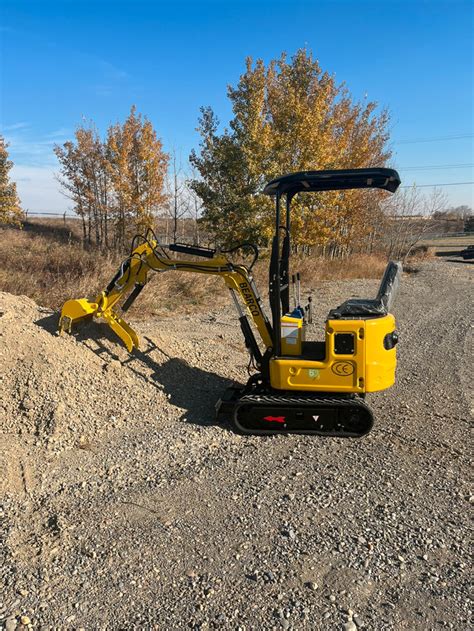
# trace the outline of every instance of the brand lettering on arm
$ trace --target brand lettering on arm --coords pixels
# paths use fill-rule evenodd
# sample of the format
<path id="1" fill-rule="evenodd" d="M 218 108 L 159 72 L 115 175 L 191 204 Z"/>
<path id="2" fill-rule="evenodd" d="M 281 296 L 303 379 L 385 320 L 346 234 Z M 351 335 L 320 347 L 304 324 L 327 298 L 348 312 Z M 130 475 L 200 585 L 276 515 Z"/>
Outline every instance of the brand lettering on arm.
<path id="1" fill-rule="evenodd" d="M 248 307 L 252 315 L 256 317 L 260 316 L 260 310 L 249 286 L 246 282 L 244 282 L 239 284 L 246 306 Z"/>

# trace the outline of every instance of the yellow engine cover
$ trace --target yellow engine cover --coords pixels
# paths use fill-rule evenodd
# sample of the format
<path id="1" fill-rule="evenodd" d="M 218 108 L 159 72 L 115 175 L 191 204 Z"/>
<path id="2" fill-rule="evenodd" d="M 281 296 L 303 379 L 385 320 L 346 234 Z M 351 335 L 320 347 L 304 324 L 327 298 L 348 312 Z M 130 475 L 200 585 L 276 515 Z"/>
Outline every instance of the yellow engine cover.
<path id="1" fill-rule="evenodd" d="M 385 349 L 384 342 L 387 335 L 395 331 L 395 318 L 390 314 L 380 318 L 353 320 L 328 320 L 326 324 L 325 338 L 326 350 L 324 360 L 317 360 L 303 354 L 298 357 L 284 356 L 270 359 L 270 378 L 272 387 L 282 390 L 292 390 L 322 392 L 351 393 L 373 392 L 386 389 L 393 385 L 395 379 L 396 359 L 396 348 Z M 337 340 L 349 340 L 347 349 Z"/>

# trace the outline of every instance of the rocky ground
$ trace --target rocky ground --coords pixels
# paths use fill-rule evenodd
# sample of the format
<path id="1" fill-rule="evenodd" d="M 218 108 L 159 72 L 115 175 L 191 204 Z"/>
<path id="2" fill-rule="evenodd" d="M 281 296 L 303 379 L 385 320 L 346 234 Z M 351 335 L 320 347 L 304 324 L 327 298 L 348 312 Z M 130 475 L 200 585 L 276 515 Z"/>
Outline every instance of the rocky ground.
<path id="1" fill-rule="evenodd" d="M 143 350 L 130 357 L 104 325 L 86 325 L 75 338 L 54 336 L 57 316 L 26 298 L 0 294 L 0 492 L 2 500 L 0 618 L 5 629 L 229 629 L 416 630 L 469 628 L 469 467 L 468 426 L 472 409 L 472 265 L 443 260 L 425 264 L 418 273 L 404 275 L 396 310 L 400 332 L 398 383 L 390 391 L 369 397 L 376 414 L 376 426 L 367 437 L 357 440 L 297 436 L 243 437 L 214 422 L 213 406 L 227 383 L 246 380 L 247 357 L 232 308 L 194 316 L 177 315 L 135 324 L 143 340 Z M 320 283 L 313 294 L 320 323 L 330 308 L 349 297 L 375 294 L 375 281 Z"/>

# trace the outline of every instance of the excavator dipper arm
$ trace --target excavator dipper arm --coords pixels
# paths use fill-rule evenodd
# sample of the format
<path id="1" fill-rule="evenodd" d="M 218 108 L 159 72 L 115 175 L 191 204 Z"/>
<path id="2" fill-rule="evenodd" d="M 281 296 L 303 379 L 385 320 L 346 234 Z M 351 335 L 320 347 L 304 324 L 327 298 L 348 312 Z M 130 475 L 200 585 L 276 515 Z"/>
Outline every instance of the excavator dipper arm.
<path id="1" fill-rule="evenodd" d="M 70 332 L 73 325 L 81 320 L 92 317 L 103 318 L 123 342 L 129 351 L 139 347 L 139 337 L 117 310 L 121 301 L 125 299 L 120 310 L 122 314 L 126 312 L 146 284 L 149 271 L 162 272 L 177 270 L 222 277 L 232 295 L 239 314 L 239 318 L 247 346 L 258 364 L 261 360 L 262 355 L 248 319 L 249 315 L 259 334 L 265 350 L 272 346 L 272 327 L 262 308 L 261 300 L 251 274 L 245 266 L 233 264 L 223 253 L 212 254 L 212 258 L 206 253 L 206 260 L 201 261 L 174 259 L 158 251 L 161 247 L 155 240 L 144 237 L 144 242 L 134 248 L 129 257 L 123 261 L 119 269 L 106 288 L 93 301 L 83 298 L 66 301 L 62 309 L 59 324 L 60 333 L 64 331 Z M 198 248 L 188 247 L 192 254 L 199 252 Z M 180 251 L 186 251 L 186 246 L 182 246 Z"/>

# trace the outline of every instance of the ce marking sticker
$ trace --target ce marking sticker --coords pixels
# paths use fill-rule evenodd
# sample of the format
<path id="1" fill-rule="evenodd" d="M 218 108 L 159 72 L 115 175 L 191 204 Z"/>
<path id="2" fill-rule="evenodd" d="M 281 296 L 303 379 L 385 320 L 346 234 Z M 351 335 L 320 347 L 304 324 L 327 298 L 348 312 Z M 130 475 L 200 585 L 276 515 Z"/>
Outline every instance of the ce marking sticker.
<path id="1" fill-rule="evenodd" d="M 339 376 L 349 376 L 353 374 L 354 370 L 354 365 L 349 362 L 340 361 L 334 363 L 331 368 L 334 373 Z"/>

